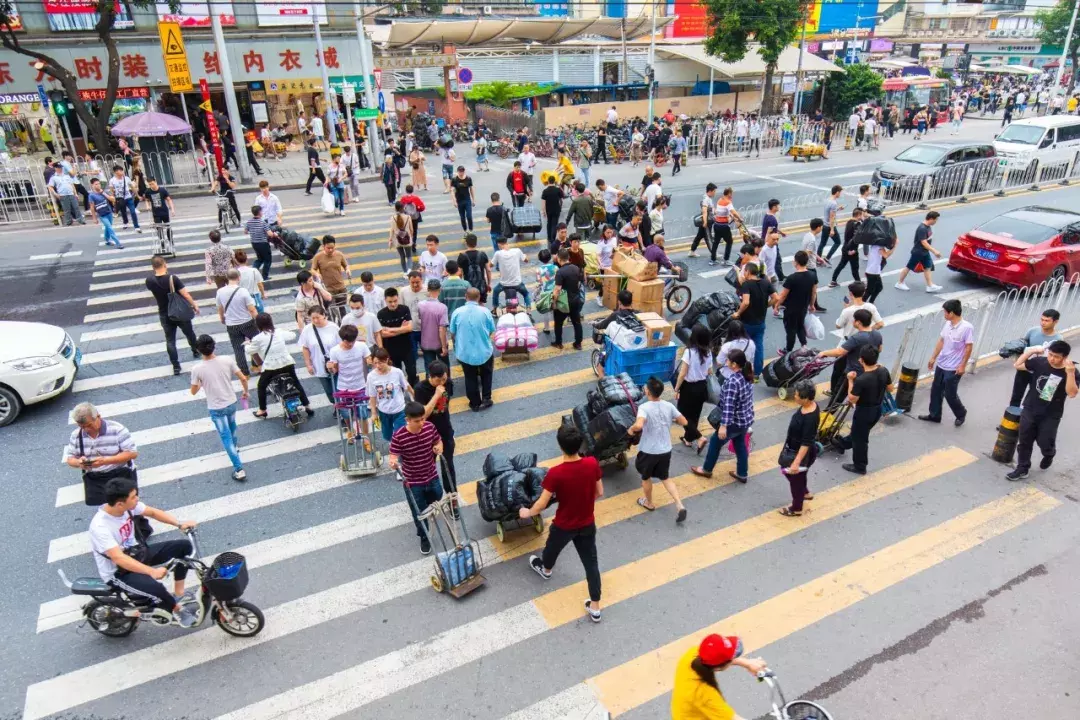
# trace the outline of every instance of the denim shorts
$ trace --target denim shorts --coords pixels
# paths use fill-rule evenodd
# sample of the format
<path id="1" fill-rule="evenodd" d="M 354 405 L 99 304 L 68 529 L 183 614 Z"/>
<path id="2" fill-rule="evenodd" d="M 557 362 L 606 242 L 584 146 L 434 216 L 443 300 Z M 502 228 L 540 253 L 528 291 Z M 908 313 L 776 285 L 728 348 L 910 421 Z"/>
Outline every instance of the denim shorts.
<path id="1" fill-rule="evenodd" d="M 454 174 L 454 165 L 441 164 L 441 170 L 442 178 L 447 179 L 452 179 Z"/>
<path id="2" fill-rule="evenodd" d="M 924 270 L 934 270 L 934 265 L 932 255 L 926 252 L 913 252 L 910 257 L 906 266 L 908 270 L 915 272 L 918 265 L 922 265 Z"/>

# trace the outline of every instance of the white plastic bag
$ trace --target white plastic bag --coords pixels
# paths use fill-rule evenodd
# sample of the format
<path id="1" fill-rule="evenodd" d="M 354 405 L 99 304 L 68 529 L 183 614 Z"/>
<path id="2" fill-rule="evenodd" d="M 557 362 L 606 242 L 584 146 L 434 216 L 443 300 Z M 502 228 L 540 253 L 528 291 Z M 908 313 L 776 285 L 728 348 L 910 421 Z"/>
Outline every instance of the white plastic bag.
<path id="1" fill-rule="evenodd" d="M 333 195 L 325 186 L 323 192 L 321 199 L 321 207 L 323 212 L 329 214 L 333 213 L 335 209 L 335 199 Z"/>
<path id="2" fill-rule="evenodd" d="M 821 340 L 825 338 L 825 329 L 821 320 L 812 312 L 808 312 L 804 321 L 804 328 L 808 340 Z"/>

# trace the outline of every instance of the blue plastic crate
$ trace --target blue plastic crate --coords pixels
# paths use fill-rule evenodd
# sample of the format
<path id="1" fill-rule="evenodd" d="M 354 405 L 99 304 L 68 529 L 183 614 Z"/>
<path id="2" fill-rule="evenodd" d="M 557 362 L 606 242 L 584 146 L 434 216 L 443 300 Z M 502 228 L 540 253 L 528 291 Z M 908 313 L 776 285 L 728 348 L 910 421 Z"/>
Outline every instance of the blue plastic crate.
<path id="1" fill-rule="evenodd" d="M 637 385 L 644 384 L 650 376 L 655 376 L 665 382 L 669 379 L 676 366 L 678 345 L 672 341 L 667 346 L 632 350 L 623 350 L 606 340 L 605 347 L 607 355 L 605 363 L 605 374 L 610 376 L 625 372 L 629 374 Z"/>

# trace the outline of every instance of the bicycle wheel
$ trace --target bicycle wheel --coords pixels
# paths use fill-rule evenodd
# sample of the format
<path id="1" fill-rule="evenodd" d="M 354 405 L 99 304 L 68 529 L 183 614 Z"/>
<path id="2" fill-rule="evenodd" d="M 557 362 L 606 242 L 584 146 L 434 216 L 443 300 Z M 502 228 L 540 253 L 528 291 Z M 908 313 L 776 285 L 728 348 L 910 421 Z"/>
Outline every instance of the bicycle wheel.
<path id="1" fill-rule="evenodd" d="M 822 707 L 811 701 L 797 700 L 789 703 L 785 706 L 784 711 L 785 716 L 790 720 L 832 720 L 832 716 Z"/>
<path id="2" fill-rule="evenodd" d="M 593 349 L 591 353 L 590 364 L 596 376 L 600 377 L 600 370 L 603 364 L 603 352 L 599 349 Z"/>
<path id="3" fill-rule="evenodd" d="M 691 291 L 689 287 L 682 285 L 674 285 L 666 296 L 666 304 L 670 313 L 675 314 L 679 314 L 685 311 L 691 302 Z"/>

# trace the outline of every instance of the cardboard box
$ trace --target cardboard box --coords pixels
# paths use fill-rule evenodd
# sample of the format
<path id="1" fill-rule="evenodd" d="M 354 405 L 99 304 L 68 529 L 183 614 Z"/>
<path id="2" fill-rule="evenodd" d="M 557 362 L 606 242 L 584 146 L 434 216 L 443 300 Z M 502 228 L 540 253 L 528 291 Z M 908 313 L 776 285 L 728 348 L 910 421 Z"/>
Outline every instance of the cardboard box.
<path id="1" fill-rule="evenodd" d="M 608 270 L 608 272 L 601 276 L 602 280 L 603 294 L 603 304 L 607 309 L 615 310 L 617 306 L 617 295 L 620 290 L 620 286 L 623 279 L 621 275 Z"/>
<path id="2" fill-rule="evenodd" d="M 649 280 L 657 277 L 658 267 L 656 263 L 646 261 L 643 256 L 635 252 L 627 254 L 618 249 L 613 255 L 612 267 L 623 276 L 641 281 Z"/>
<path id="3" fill-rule="evenodd" d="M 663 315 L 658 313 L 652 312 L 636 312 L 636 317 L 643 323 L 648 320 L 657 320 L 664 321 Z"/>
<path id="4" fill-rule="evenodd" d="M 670 342 L 673 329 L 673 325 L 658 314 L 653 312 L 639 313 L 636 315 L 645 327 L 647 347 L 660 347 L 665 346 Z"/>
<path id="5" fill-rule="evenodd" d="M 633 294 L 633 302 L 632 307 L 636 310 L 651 310 L 651 308 L 645 308 L 646 304 L 654 303 L 663 301 L 663 297 L 665 285 L 663 280 L 657 279 L 643 281 L 631 279 L 627 281 L 627 289 Z"/>
<path id="6" fill-rule="evenodd" d="M 644 313 L 653 313 L 662 316 L 664 311 L 663 300 L 661 299 L 654 302 L 641 304 L 634 302 L 634 309 Z"/>

